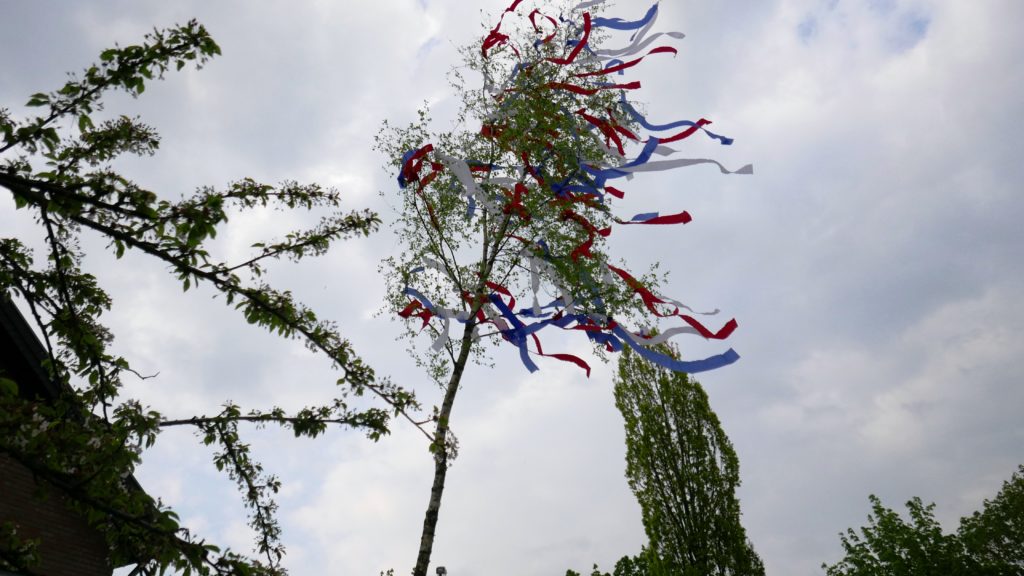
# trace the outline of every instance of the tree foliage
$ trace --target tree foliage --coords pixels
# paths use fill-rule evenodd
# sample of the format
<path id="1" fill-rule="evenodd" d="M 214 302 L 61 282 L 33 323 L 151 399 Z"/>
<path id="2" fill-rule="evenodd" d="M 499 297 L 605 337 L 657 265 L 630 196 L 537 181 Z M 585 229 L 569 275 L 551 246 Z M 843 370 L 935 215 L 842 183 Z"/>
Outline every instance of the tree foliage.
<path id="1" fill-rule="evenodd" d="M 0 186 L 11 194 L 17 208 L 31 212 L 46 247 L 43 259 L 36 259 L 23 238 L 0 237 L 0 298 L 18 298 L 37 326 L 45 344 L 47 373 L 66 390 L 56 403 L 42 403 L 25 398 L 11 378 L 0 379 L 0 449 L 30 469 L 46 488 L 64 492 L 79 512 L 108 539 L 115 564 L 136 563 L 148 574 L 172 569 L 203 574 L 280 574 L 283 552 L 273 499 L 280 482 L 253 459 L 239 432 L 239 423 L 278 424 L 301 436 L 316 437 L 332 424 L 362 430 L 373 440 L 386 433 L 393 413 L 412 420 L 418 405 L 413 394 L 379 376 L 359 358 L 335 326 L 264 280 L 269 259 L 296 260 L 325 253 L 336 240 L 372 233 L 380 222 L 372 212 L 342 212 L 340 193 L 314 184 L 267 184 L 244 178 L 220 188 L 204 187 L 191 196 L 175 200 L 146 189 L 118 173 L 112 163 L 123 154 L 152 155 L 160 145 L 157 131 L 133 117 L 102 114 L 102 96 L 114 89 L 139 97 L 149 82 L 191 64 L 200 67 L 221 50 L 200 24 L 194 22 L 150 33 L 143 43 L 103 50 L 98 61 L 54 91 L 31 95 L 26 105 L 42 112 L 19 120 L 0 108 Z M 113 304 L 97 278 L 86 269 L 79 239 L 84 234 L 98 235 L 118 258 L 131 249 L 162 261 L 186 291 L 199 284 L 211 285 L 226 304 L 235 307 L 248 322 L 286 338 L 299 338 L 339 369 L 337 400 L 290 414 L 276 407 L 247 410 L 228 402 L 219 413 L 173 419 L 120 394 L 124 377 L 135 374 L 128 361 L 109 352 L 112 335 L 100 318 Z M 237 483 L 249 512 L 260 560 L 249 559 L 207 542 L 180 525 L 176 513 L 131 485 L 129 479 L 143 452 L 157 441 L 160 429 L 170 426 L 193 426 L 204 443 L 218 447 L 214 463 Z M 212 253 L 211 242 L 233 213 L 261 208 L 325 211 L 318 225 L 254 244 L 251 257 L 241 262 L 226 262 Z M 33 544 L 19 539 L 14 525 L 0 526 L 0 568 L 31 572 Z M 379 407 L 352 408 L 346 398 L 369 393 L 381 401 Z"/>
<path id="2" fill-rule="evenodd" d="M 907 576 L 944 575 L 953 576 L 975 574 L 973 568 L 968 562 L 962 544 L 955 535 L 945 534 L 934 517 L 934 504 L 924 505 L 920 498 L 914 498 L 906 503 L 910 518 L 909 524 L 896 512 L 883 506 L 877 496 L 871 495 L 872 513 L 869 517 L 869 526 L 862 527 L 859 534 L 850 529 L 840 538 L 847 557 L 833 566 L 823 566 L 829 576 L 857 576 L 880 575 Z"/>
<path id="3" fill-rule="evenodd" d="M 487 86 L 474 90 L 464 86 L 460 70 L 453 75 L 456 91 L 464 98 L 456 125 L 482 125 L 486 128 L 431 133 L 428 112 L 421 112 L 419 121 L 405 128 L 384 127 L 377 148 L 394 160 L 393 173 L 410 181 L 402 196 L 396 226 L 403 253 L 385 262 L 382 269 L 388 280 L 390 310 L 409 317 L 411 285 L 434 307 L 431 314 L 416 313 L 425 321 L 408 323 L 410 337 L 426 328 L 435 344 L 418 358 L 445 393 L 441 405 L 435 408 L 436 425 L 430 447 L 435 457 L 435 472 L 415 574 L 426 575 L 447 469 L 458 448 L 449 428 L 453 404 L 469 359 L 482 359 L 486 343 L 496 343 L 510 335 L 490 295 L 497 291 L 517 292 L 532 281 L 530 255 L 544 257 L 546 275 L 558 286 L 555 296 L 573 299 L 580 312 L 623 317 L 640 309 L 625 286 L 595 282 L 608 259 L 602 249 L 602 237 L 591 230 L 608 228 L 612 217 L 606 206 L 593 201 L 552 198 L 549 184 L 578 177 L 580 157 L 602 164 L 610 155 L 587 133 L 580 117 L 563 113 L 583 107 L 602 109 L 617 105 L 609 91 L 586 97 L 550 88 L 550 84 L 587 69 L 588 62 L 560 65 L 547 60 L 559 58 L 570 35 L 577 33 L 566 26 L 558 32 L 558 41 L 540 45 L 536 61 L 521 67 L 511 47 L 532 52 L 533 36 L 518 35 L 507 48 L 483 57 L 479 44 L 465 49 L 466 67 L 487 79 Z M 444 164 L 455 168 L 466 158 L 476 166 L 510 167 L 536 164 L 536 171 L 524 168 L 502 175 L 490 168 L 476 184 L 481 192 L 477 213 L 467 211 L 467 189 L 454 168 L 441 172 Z M 425 166 L 434 170 L 431 175 L 410 174 L 407 152 L 421 150 L 429 143 L 437 153 Z M 462 322 L 460 333 L 447 339 L 448 319 L 440 327 L 426 320 L 443 309 Z M 504 96 L 496 97 L 487 87 L 493 85 L 504 87 Z M 574 251 L 590 241 L 587 258 Z"/>
<path id="4" fill-rule="evenodd" d="M 612 573 L 602 572 L 596 563 L 594 564 L 591 573 L 587 576 L 672 576 L 661 570 L 661 566 L 652 558 L 650 549 L 644 547 L 638 555 L 634 556 L 624 556 L 617 561 L 615 565 Z M 570 569 L 566 571 L 566 576 L 581 576 L 580 573 Z"/>
<path id="5" fill-rule="evenodd" d="M 983 509 L 961 519 L 957 533 L 944 533 L 934 515 L 935 503 L 926 505 L 917 496 L 906 503 L 909 515 L 909 522 L 894 511 L 885 507 L 879 498 L 871 494 L 872 513 L 868 518 L 868 525 L 855 532 L 852 528 L 839 536 L 846 556 L 832 566 L 822 564 L 828 576 L 1000 576 L 1024 576 L 1024 465 L 1003 485 L 999 494 L 994 499 L 985 501 Z"/>
<path id="6" fill-rule="evenodd" d="M 642 508 L 644 526 L 649 539 L 648 562 L 651 574 L 678 574 L 700 576 L 764 575 L 763 564 L 748 540 L 740 519 L 740 507 L 735 492 L 740 483 L 738 458 L 700 384 L 682 373 L 670 371 L 647 362 L 631 351 L 626 351 L 619 359 L 615 388 L 616 405 L 624 417 L 627 449 L 627 479 Z M 663 344 L 668 353 L 677 354 Z"/>
<path id="7" fill-rule="evenodd" d="M 1024 465 L 1021 465 L 1009 480 L 1005 481 L 999 493 L 991 500 L 985 500 L 983 509 L 961 519 L 958 534 L 969 554 L 981 567 L 992 573 L 1004 574 L 1008 576 L 1024 576 Z"/>
<path id="8" fill-rule="evenodd" d="M 605 184 L 602 170 L 627 164 L 628 141 L 641 142 L 637 117 L 621 89 L 639 88 L 639 83 L 618 83 L 616 75 L 645 57 L 623 62 L 601 52 L 601 43 L 621 20 L 596 18 L 599 2 L 540 7 L 529 13 L 514 0 L 482 38 L 463 50 L 464 66 L 452 72 L 453 86 L 462 99 L 453 130 L 433 131 L 427 109 L 409 127 L 386 126 L 376 144 L 402 188 L 396 226 L 402 252 L 381 266 L 388 280 L 389 311 L 408 319 L 409 341 L 425 330 L 433 341 L 428 350 L 412 352 L 443 391 L 431 444 L 435 469 L 414 576 L 427 574 L 447 471 L 458 446 L 450 428 L 453 404 L 470 360 L 486 361 L 486 345 L 506 341 L 517 347 L 524 365 L 532 371 L 538 369 L 533 358 L 546 356 L 573 363 L 590 372 L 588 363 L 574 355 L 545 353 L 537 334 L 542 327 L 553 326 L 589 336 L 598 354 L 622 349 L 624 339 L 634 344 L 621 326 L 639 318 L 651 323 L 680 311 L 660 313 L 655 304 L 669 305 L 651 292 L 660 280 L 653 272 L 636 278 L 615 266 L 605 247 L 613 225 L 624 223 L 614 215 L 608 197 L 623 193 Z M 673 152 L 652 135 L 643 143 L 644 154 Z M 698 131 L 707 122 L 703 120 L 684 132 L 665 141 L 676 141 Z M 482 78 L 480 88 L 467 87 L 464 74 Z M 532 300 L 517 308 L 516 295 L 532 294 Z M 660 46 L 647 54 L 675 52 L 675 48 Z M 724 338 L 734 325 L 711 337 Z M 632 37 L 639 43 L 649 27 Z M 645 40 L 640 52 L 660 33 Z M 648 11 L 648 19 L 658 11 L 656 5 Z"/>

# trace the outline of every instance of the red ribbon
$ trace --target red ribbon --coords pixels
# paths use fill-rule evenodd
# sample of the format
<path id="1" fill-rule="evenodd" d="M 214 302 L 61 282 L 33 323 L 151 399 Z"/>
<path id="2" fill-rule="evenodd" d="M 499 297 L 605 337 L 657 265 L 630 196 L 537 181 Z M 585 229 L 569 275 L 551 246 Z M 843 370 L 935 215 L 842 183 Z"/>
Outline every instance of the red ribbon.
<path id="1" fill-rule="evenodd" d="M 544 180 L 534 166 L 531 165 L 529 161 L 529 154 L 527 151 L 523 151 L 521 155 L 526 170 L 537 182 L 539 186 L 544 187 Z"/>
<path id="2" fill-rule="evenodd" d="M 398 313 L 400 317 L 404 318 L 415 317 L 421 318 L 423 322 L 421 330 L 425 328 L 433 314 L 429 309 L 424 309 L 420 312 L 414 313 L 417 309 L 422 308 L 422 304 L 417 300 L 412 300 L 403 310 Z"/>
<path id="3" fill-rule="evenodd" d="M 507 43 L 509 36 L 499 32 L 505 13 L 513 13 L 522 0 L 514 0 L 512 4 L 503 12 L 496 26 L 492 29 L 484 40 L 481 49 L 483 57 L 487 59 L 487 52 L 493 47 Z M 518 51 L 513 48 L 518 57 Z"/>
<path id="4" fill-rule="evenodd" d="M 617 274 L 635 291 L 640 295 L 648 309 L 657 316 L 662 317 L 678 316 L 704 337 L 710 339 L 726 339 L 738 326 L 736 319 L 730 319 L 718 332 L 712 332 L 693 317 L 680 313 L 676 307 L 671 314 L 664 314 L 657 310 L 654 304 L 669 304 L 651 292 L 627 272 L 611 265 L 607 265 L 609 269 Z"/>
<path id="5" fill-rule="evenodd" d="M 678 52 L 675 48 L 668 46 L 661 46 L 653 49 L 644 56 L 610 67 L 589 72 L 575 74 L 576 77 L 586 77 L 604 75 L 627 69 L 634 66 L 643 60 L 646 56 L 657 53 L 670 53 L 677 54 Z"/>
<path id="6" fill-rule="evenodd" d="M 570 210 L 564 210 L 561 215 L 563 220 L 573 220 L 582 226 L 588 233 L 588 239 L 578 246 L 571 252 L 570 257 L 575 261 L 584 256 L 590 258 L 594 257 L 591 251 L 592 247 L 597 235 L 604 237 L 609 236 L 611 232 L 610 228 L 599 229 L 582 216 Z"/>
<path id="7" fill-rule="evenodd" d="M 514 192 L 503 190 L 506 195 L 512 196 L 512 200 L 503 207 L 503 213 L 508 214 L 516 214 L 525 222 L 529 222 L 532 217 L 526 208 L 522 203 L 522 197 L 529 192 L 528 188 L 522 183 L 515 183 Z"/>
<path id="8" fill-rule="evenodd" d="M 658 138 L 660 143 L 669 143 L 684 139 L 690 136 L 704 126 L 713 123 L 710 121 L 702 118 L 697 121 L 695 125 L 677 134 L 667 138 Z"/>
<path id="9" fill-rule="evenodd" d="M 587 88 L 571 84 L 560 82 L 550 82 L 545 85 L 547 88 L 562 89 L 578 94 L 591 96 L 596 94 L 599 90 L 618 89 L 622 89 L 626 90 L 637 89 L 641 87 L 640 81 L 634 81 L 624 84 L 611 84 L 594 88 Z"/>
<path id="10" fill-rule="evenodd" d="M 555 354 L 547 354 L 543 353 L 541 345 L 536 333 L 532 333 L 531 335 L 537 348 L 537 354 L 544 357 L 549 357 L 573 363 L 585 370 L 588 378 L 589 378 L 591 371 L 590 366 L 584 361 L 578 357 L 570 354 L 557 353 Z"/>
<path id="11" fill-rule="evenodd" d="M 610 194 L 615 197 L 620 199 L 624 198 L 624 192 L 618 189 L 611 186 L 605 186 L 605 190 Z"/>
<path id="12" fill-rule="evenodd" d="M 542 33 L 535 20 L 535 16 L 539 15 L 545 18 L 554 26 L 555 30 L 550 34 L 541 40 L 539 44 L 545 44 L 554 38 L 557 32 L 558 25 L 555 19 L 540 12 L 539 9 L 534 9 L 529 15 L 530 20 L 536 33 Z"/>
<path id="13" fill-rule="evenodd" d="M 590 115 L 585 112 L 585 109 L 581 108 L 575 113 L 585 119 L 589 123 L 599 129 L 606 136 L 606 145 L 610 145 L 610 142 L 614 142 L 620 155 L 625 155 L 623 144 L 613 124 Z"/>
<path id="14" fill-rule="evenodd" d="M 547 58 L 546 60 L 556 64 L 565 65 L 571 64 L 581 51 L 588 41 L 591 30 L 591 20 L 589 12 L 583 12 L 584 24 L 584 30 L 582 38 L 578 41 L 568 56 L 564 58 Z"/>
<path id="15" fill-rule="evenodd" d="M 627 225 L 634 224 L 650 225 L 665 224 L 685 224 L 691 222 L 692 218 L 688 212 L 684 211 L 682 213 L 655 217 L 642 221 L 629 221 L 615 220 L 619 224 Z"/>
<path id="16" fill-rule="evenodd" d="M 418 181 L 418 176 L 419 172 L 422 167 L 422 159 L 425 155 L 433 150 L 432 144 L 427 144 L 419 149 L 410 157 L 407 160 L 402 167 L 402 174 L 407 182 Z"/>

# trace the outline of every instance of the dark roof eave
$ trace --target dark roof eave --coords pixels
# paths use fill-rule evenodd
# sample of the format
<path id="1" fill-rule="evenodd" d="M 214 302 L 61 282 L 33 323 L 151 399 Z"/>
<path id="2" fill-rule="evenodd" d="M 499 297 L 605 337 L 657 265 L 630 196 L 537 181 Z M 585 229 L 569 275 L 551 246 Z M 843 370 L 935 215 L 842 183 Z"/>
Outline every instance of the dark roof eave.
<path id="1" fill-rule="evenodd" d="M 74 393 L 69 385 L 59 383 L 50 377 L 43 366 L 48 357 L 46 350 L 29 323 L 14 303 L 4 295 L 0 293 L 0 368 L 4 368 L 13 376 L 20 387 L 25 386 L 26 390 L 19 389 L 19 395 L 28 398 L 37 398 L 44 401 L 52 402 L 58 399 L 62 393 Z M 145 492 L 133 474 L 126 478 L 127 489 Z M 11 573 L 0 570 L 0 576 L 6 576 Z"/>
<path id="2" fill-rule="evenodd" d="M 47 352 L 28 322 L 12 301 L 0 294 L 0 340 L 7 349 L 1 365 L 9 366 L 9 370 L 18 376 L 19 386 L 24 385 L 30 389 L 22 395 L 53 401 L 60 397 L 62 385 L 50 378 L 43 366 L 47 358 Z"/>

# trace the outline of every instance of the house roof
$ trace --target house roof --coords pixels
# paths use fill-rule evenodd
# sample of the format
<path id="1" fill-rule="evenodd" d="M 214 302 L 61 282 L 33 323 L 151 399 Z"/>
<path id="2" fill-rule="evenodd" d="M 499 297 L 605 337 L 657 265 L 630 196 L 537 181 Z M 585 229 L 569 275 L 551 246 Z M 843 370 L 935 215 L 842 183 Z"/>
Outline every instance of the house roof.
<path id="1" fill-rule="evenodd" d="M 11 300 L 0 294 L 0 376 L 14 380 L 18 385 L 20 397 L 31 401 L 54 402 L 64 393 L 74 393 L 69 384 L 60 383 L 49 376 L 44 366 L 48 356 L 46 349 L 28 321 Z M 126 487 L 132 491 L 145 492 L 133 474 L 124 479 Z M 0 570 L 0 576 L 6 576 L 10 573 Z"/>
<path id="2" fill-rule="evenodd" d="M 43 366 L 47 356 L 45 348 L 17 307 L 7 298 L 0 296 L 0 368 L 5 372 L 7 377 L 12 379 L 19 384 L 19 393 L 21 397 L 54 401 L 61 395 L 61 386 L 49 376 Z"/>

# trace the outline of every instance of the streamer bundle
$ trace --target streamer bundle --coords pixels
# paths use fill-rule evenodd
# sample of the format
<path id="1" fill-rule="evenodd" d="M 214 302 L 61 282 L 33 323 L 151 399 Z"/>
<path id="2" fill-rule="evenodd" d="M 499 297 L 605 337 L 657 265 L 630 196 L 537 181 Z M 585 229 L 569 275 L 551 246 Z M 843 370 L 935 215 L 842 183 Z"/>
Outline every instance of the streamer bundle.
<path id="1" fill-rule="evenodd" d="M 600 261 L 598 278 L 587 273 L 582 283 L 594 289 L 572 294 L 559 279 L 563 264 L 598 258 L 591 250 L 596 240 L 611 235 L 613 226 L 683 225 L 692 220 L 690 213 L 640 213 L 629 219 L 613 218 L 605 228 L 595 225 L 576 206 L 608 210 L 608 196 L 623 198 L 625 192 L 607 183 L 612 180 L 632 178 L 638 172 L 663 171 L 710 163 L 726 174 L 753 174 L 750 165 L 731 171 L 715 160 L 700 158 L 673 158 L 679 151 L 666 145 L 700 134 L 729 146 L 734 140 L 708 131 L 706 118 L 654 124 L 627 102 L 627 92 L 641 88 L 638 81 L 610 81 L 653 55 L 678 53 L 672 45 L 653 45 L 660 39 L 682 39 L 679 32 L 650 33 L 659 13 L 656 3 L 638 20 L 592 16 L 590 11 L 604 0 L 585 1 L 557 18 L 534 9 L 525 16 L 518 11 L 522 0 L 514 0 L 480 44 L 483 59 L 514 55 L 514 70 L 500 87 L 485 75 L 485 91 L 496 101 L 498 112 L 484 122 L 480 138 L 502 138 L 502 114 L 507 104 L 525 96 L 511 85 L 517 74 L 528 74 L 537 65 L 556 65 L 572 71 L 540 86 L 541 91 L 568 92 L 585 105 L 560 111 L 587 135 L 557 133 L 538 136 L 549 151 L 557 138 L 594 138 L 612 161 L 594 162 L 578 157 L 573 174 L 558 181 L 546 170 L 545 158 L 530 159 L 530 150 L 515 150 L 523 164 L 502 167 L 445 155 L 429 144 L 404 152 L 397 183 L 423 197 L 431 226 L 441 232 L 434 208 L 423 194 L 425 187 L 446 172 L 456 182 L 466 200 L 466 218 L 478 216 L 477 211 L 529 223 L 535 216 L 525 202 L 533 193 L 560 207 L 558 220 L 577 226 L 585 239 L 565 254 L 554 255 L 542 235 L 529 238 L 509 233 L 507 237 L 521 245 L 520 260 L 529 269 L 531 304 L 519 307 L 511 289 L 489 279 L 481 284 L 487 288 L 482 294 L 463 293 L 464 309 L 450 309 L 433 304 L 420 290 L 406 285 L 409 302 L 399 313 L 402 318 L 418 318 L 424 327 L 435 321 L 438 335 L 432 347 L 439 352 L 446 344 L 451 323 L 475 321 L 478 326 L 490 326 L 505 340 L 518 348 L 523 364 L 532 372 L 538 369 L 531 356 L 549 357 L 575 364 L 590 374 L 589 364 L 575 355 L 544 352 L 538 333 L 547 328 L 579 332 L 612 353 L 629 346 L 649 361 L 672 370 L 695 374 L 734 363 L 740 356 L 733 350 L 699 360 L 679 360 L 652 347 L 684 333 L 723 341 L 738 327 L 732 319 L 714 331 L 694 316 L 718 314 L 718 310 L 700 313 L 677 301 L 653 292 L 626 270 Z M 679 323 L 654 335 L 627 329 L 604 312 L 599 287 L 611 283 L 622 283 L 652 316 Z M 508 16 L 526 18 L 537 37 L 531 48 L 516 47 L 502 30 Z M 593 49 L 589 40 L 600 28 L 609 36 L 628 32 L 628 43 L 616 49 Z M 422 265 L 410 271 L 410 284 L 427 268 L 451 278 L 451 271 L 438 261 L 424 257 Z M 618 90 L 618 99 L 602 109 L 589 109 L 587 97 Z M 542 280 L 550 283 L 558 296 L 542 306 L 539 297 Z M 564 27 L 565 46 L 551 51 L 560 27 Z M 631 158 L 627 148 L 638 150 Z"/>

